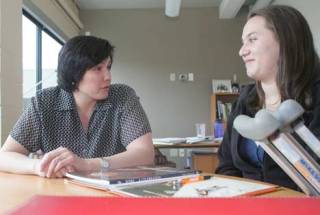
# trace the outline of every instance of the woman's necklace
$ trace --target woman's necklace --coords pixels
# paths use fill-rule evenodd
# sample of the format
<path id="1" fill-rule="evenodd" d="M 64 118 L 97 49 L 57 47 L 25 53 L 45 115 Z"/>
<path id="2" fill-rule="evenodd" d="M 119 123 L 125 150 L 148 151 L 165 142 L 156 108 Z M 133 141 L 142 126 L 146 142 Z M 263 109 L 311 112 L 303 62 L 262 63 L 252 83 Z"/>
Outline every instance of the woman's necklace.
<path id="1" fill-rule="evenodd" d="M 269 102 L 268 103 L 265 99 L 265 107 L 266 109 L 274 111 L 280 104 L 281 103 L 281 99 L 279 96 L 275 101 Z"/>
<path id="2" fill-rule="evenodd" d="M 281 99 L 279 98 L 273 102 L 267 103 L 266 101 L 266 105 L 270 105 L 273 106 L 278 104 L 279 102 L 280 104 Z"/>

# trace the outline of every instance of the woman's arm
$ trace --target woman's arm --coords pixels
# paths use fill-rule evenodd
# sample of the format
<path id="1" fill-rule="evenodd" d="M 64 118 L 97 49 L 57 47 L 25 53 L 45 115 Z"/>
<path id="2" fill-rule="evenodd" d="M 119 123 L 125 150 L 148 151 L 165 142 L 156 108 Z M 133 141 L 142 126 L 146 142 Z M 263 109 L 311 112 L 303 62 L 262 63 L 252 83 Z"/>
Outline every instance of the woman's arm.
<path id="1" fill-rule="evenodd" d="M 0 171 L 23 174 L 36 174 L 35 172 L 35 168 L 36 160 L 34 159 L 29 159 L 28 157 L 29 151 L 26 149 L 20 144 L 10 136 L 9 136 L 0 150 Z"/>
<path id="2" fill-rule="evenodd" d="M 21 174 L 31 174 L 38 175 L 44 177 L 63 177 L 67 171 L 73 171 L 72 167 L 66 166 L 48 175 L 48 166 L 42 165 L 43 161 L 43 158 L 39 159 L 33 159 L 28 157 L 29 151 L 9 135 L 3 146 L 0 150 L 0 171 Z M 50 165 L 51 161 L 46 164 Z"/>
<path id="3" fill-rule="evenodd" d="M 236 106 L 237 102 L 234 102 L 233 106 L 232 107 L 232 111 L 228 117 L 227 128 L 224 135 L 223 140 L 219 148 L 218 153 L 219 164 L 215 172 L 215 173 L 220 174 L 226 175 L 237 176 L 241 177 L 242 175 L 241 171 L 237 168 L 235 166 L 233 162 L 231 149 L 232 141 L 231 137 L 232 135 L 233 123 L 234 119 L 238 114 L 237 107 Z M 237 141 L 239 140 L 235 140 L 233 141 Z"/>
<path id="4" fill-rule="evenodd" d="M 109 157 L 110 167 L 113 168 L 119 168 L 127 166 L 146 165 L 152 165 L 154 162 L 154 147 L 152 141 L 152 133 L 148 133 L 138 138 L 133 141 L 126 147 L 127 151 L 114 155 Z"/>
<path id="5" fill-rule="evenodd" d="M 39 128 L 41 127 L 40 122 L 38 103 L 37 98 L 32 98 L 30 104 L 20 117 L 10 133 L 4 144 L 0 150 L 0 171 L 4 171 L 13 173 L 26 174 L 41 174 L 35 171 L 37 159 L 32 159 L 28 158 L 28 154 L 32 151 L 36 151 L 40 148 L 39 145 L 41 133 Z"/>
<path id="6" fill-rule="evenodd" d="M 124 152 L 110 156 L 105 158 L 109 163 L 111 169 L 127 167 L 141 165 L 153 165 L 154 163 L 154 147 L 152 143 L 152 135 L 151 133 L 147 133 L 131 142 L 126 148 L 127 150 Z M 95 171 L 99 171 L 101 169 L 100 158 L 98 159 L 89 159 L 87 160 L 91 170 Z"/>
<path id="7" fill-rule="evenodd" d="M 47 177 L 51 177 L 57 172 L 75 171 L 88 172 L 96 172 L 101 170 L 101 158 L 84 159 L 80 158 L 66 148 L 61 147 L 57 149 L 45 154 L 41 162 L 40 170 L 47 172 Z M 107 157 L 103 158 L 108 161 L 110 170 L 111 169 L 129 167 L 133 166 L 142 165 L 152 165 L 154 160 L 154 147 L 152 143 L 152 133 L 148 133 L 131 142 L 127 147 L 125 152 L 124 152 Z M 71 167 L 73 169 L 68 169 Z"/>
<path id="8" fill-rule="evenodd" d="M 222 141 L 222 142 L 219 148 L 218 154 L 219 164 L 215 172 L 217 174 L 229 175 L 233 176 L 237 176 L 241 177 L 242 175 L 240 170 L 234 166 L 231 151 L 231 147 L 230 140 L 229 136 L 231 135 L 227 130 Z"/>
<path id="9" fill-rule="evenodd" d="M 314 101 L 314 105 L 312 113 L 310 119 L 311 117 L 308 127 L 313 134 L 319 139 L 320 139 L 320 81 L 317 81 L 314 87 L 314 95 L 313 97 Z"/>

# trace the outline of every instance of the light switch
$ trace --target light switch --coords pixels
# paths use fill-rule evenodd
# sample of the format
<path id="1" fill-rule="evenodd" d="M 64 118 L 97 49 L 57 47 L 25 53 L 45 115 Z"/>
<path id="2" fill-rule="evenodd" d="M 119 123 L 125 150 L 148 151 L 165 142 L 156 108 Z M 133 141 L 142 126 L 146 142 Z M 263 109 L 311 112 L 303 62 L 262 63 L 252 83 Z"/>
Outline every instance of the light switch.
<path id="1" fill-rule="evenodd" d="M 187 74 L 179 74 L 178 78 L 179 78 L 180 81 L 187 81 L 188 79 L 188 78 Z"/>
<path id="2" fill-rule="evenodd" d="M 173 81 L 171 82 L 175 81 L 176 77 L 176 74 L 174 73 L 170 73 L 170 81 Z"/>
<path id="3" fill-rule="evenodd" d="M 188 73 L 188 81 L 194 81 L 194 74 L 192 73 Z"/>

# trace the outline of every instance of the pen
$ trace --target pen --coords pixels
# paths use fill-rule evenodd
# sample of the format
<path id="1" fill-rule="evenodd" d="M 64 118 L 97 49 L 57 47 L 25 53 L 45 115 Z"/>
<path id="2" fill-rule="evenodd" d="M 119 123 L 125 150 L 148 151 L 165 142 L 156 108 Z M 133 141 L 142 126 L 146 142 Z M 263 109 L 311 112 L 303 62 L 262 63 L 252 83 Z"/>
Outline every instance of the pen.
<path id="1" fill-rule="evenodd" d="M 205 180 L 210 178 L 210 176 L 207 176 L 200 175 L 193 177 L 185 178 L 180 181 L 180 183 L 182 186 L 187 184 L 200 181 Z"/>

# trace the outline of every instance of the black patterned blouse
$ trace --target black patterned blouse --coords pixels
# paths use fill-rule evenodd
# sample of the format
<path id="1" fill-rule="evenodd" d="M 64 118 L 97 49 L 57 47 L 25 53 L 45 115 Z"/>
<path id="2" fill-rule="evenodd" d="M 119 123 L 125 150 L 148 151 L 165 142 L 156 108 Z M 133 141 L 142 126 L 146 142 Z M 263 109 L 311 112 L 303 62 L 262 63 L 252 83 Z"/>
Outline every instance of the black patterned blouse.
<path id="1" fill-rule="evenodd" d="M 12 138 L 22 145 L 32 153 L 40 149 L 45 153 L 62 146 L 67 148 L 82 158 L 90 158 L 114 155 L 126 150 L 126 146 L 136 139 L 151 131 L 148 119 L 133 89 L 125 85 L 119 84 L 113 84 L 110 88 L 109 95 L 107 99 L 98 102 L 91 116 L 87 131 L 83 129 L 76 107 L 75 101 L 72 93 L 67 92 L 58 87 L 45 89 L 37 93 L 36 97 L 32 98 L 30 105 L 17 122 L 10 134 Z"/>

